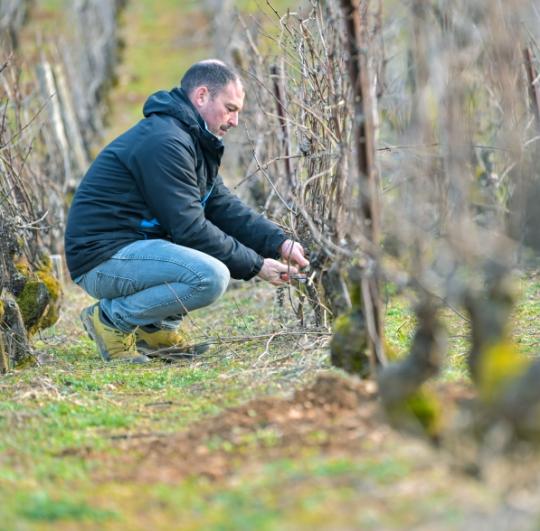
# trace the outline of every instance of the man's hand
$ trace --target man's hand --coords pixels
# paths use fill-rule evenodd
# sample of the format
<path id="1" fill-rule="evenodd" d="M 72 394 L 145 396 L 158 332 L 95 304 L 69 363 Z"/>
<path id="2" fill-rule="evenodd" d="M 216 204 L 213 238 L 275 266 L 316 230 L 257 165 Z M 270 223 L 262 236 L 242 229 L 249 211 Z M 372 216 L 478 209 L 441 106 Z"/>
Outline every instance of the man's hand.
<path id="1" fill-rule="evenodd" d="M 297 268 L 272 259 L 266 258 L 260 271 L 258 276 L 274 285 L 282 285 L 288 282 L 290 274 L 291 275 L 299 274 Z"/>
<path id="2" fill-rule="evenodd" d="M 303 247 L 299 243 L 289 239 L 284 241 L 279 250 L 282 259 L 289 263 L 295 264 L 298 268 L 303 269 L 309 266 L 309 261 L 305 257 L 305 253 Z"/>

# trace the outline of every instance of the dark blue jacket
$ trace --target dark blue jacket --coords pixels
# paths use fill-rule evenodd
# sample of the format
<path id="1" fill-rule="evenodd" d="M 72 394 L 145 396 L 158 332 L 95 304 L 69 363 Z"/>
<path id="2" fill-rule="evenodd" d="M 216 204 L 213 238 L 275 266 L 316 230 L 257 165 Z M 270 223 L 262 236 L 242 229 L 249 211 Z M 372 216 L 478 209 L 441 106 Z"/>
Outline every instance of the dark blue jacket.
<path id="1" fill-rule="evenodd" d="M 106 147 L 92 164 L 77 190 L 69 212 L 65 236 L 65 249 L 67 264 L 73 280 L 114 255 L 117 250 L 136 240 L 151 238 L 160 238 L 207 253 L 223 262 L 228 268 L 233 278 L 249 280 L 261 270 L 263 257 L 277 258 L 279 245 L 287 238 L 281 229 L 249 208 L 224 185 L 218 171 L 223 151 L 223 142 L 207 130 L 203 120 L 181 89 L 176 88 L 169 92 L 161 91 L 148 98 L 143 110 L 145 118 Z"/>

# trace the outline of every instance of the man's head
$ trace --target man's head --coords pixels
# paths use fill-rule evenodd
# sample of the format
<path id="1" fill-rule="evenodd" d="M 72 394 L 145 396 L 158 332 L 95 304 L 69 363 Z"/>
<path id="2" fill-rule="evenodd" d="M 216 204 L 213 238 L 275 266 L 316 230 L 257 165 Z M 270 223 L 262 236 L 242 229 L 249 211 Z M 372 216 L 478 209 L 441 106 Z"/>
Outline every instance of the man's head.
<path id="1" fill-rule="evenodd" d="M 213 59 L 199 62 L 190 67 L 181 80 L 181 87 L 188 96 L 190 100 L 205 121 L 209 130 L 218 137 L 223 137 L 227 130 L 238 125 L 238 115 L 243 106 L 245 93 L 240 79 L 237 73 L 223 62 Z"/>

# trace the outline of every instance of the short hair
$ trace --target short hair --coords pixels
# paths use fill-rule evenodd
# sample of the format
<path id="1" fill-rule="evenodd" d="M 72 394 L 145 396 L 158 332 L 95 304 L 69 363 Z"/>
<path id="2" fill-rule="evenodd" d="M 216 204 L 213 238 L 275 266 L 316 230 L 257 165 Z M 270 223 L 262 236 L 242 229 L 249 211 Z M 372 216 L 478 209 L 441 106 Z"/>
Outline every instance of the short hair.
<path id="1" fill-rule="evenodd" d="M 239 74 L 233 68 L 218 60 L 214 59 L 210 59 L 195 63 L 189 68 L 181 79 L 180 86 L 189 97 L 193 90 L 200 86 L 206 86 L 213 97 L 232 81 L 241 82 Z"/>

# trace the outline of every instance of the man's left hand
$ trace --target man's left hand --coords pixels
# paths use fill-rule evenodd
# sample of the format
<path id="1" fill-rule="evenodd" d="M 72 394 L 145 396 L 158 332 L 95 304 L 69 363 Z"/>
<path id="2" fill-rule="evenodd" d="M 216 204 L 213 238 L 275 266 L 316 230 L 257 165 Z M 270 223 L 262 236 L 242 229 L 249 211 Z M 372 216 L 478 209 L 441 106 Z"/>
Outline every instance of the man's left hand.
<path id="1" fill-rule="evenodd" d="M 305 253 L 303 247 L 299 243 L 289 239 L 284 241 L 279 250 L 282 259 L 295 265 L 300 269 L 304 269 L 310 265 L 309 261 L 305 257 Z"/>

